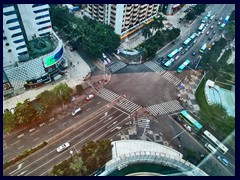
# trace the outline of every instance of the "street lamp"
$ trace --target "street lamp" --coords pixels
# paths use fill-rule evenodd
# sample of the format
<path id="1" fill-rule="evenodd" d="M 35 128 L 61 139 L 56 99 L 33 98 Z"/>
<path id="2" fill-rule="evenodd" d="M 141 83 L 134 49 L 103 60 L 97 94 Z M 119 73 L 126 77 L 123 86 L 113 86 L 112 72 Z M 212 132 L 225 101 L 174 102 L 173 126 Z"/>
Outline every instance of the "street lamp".
<path id="1" fill-rule="evenodd" d="M 219 91 L 213 86 L 207 86 L 211 89 L 212 88 L 213 89 L 218 93 L 220 101 L 220 106 L 223 107 L 222 105 L 222 101 Z"/>
<path id="2" fill-rule="evenodd" d="M 176 138 L 184 132 L 187 130 L 185 129 L 179 133 L 170 140 L 169 147 L 170 145 L 172 141 L 172 140 Z"/>

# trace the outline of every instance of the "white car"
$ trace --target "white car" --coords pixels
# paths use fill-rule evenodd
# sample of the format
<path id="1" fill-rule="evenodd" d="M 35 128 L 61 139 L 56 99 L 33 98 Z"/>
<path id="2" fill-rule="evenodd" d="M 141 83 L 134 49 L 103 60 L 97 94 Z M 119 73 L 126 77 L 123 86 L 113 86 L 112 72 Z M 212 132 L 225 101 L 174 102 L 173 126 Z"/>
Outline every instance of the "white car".
<path id="1" fill-rule="evenodd" d="M 109 65 L 111 62 L 112 61 L 108 58 L 106 58 L 106 60 L 108 63 Z"/>
<path id="2" fill-rule="evenodd" d="M 103 58 L 106 58 L 106 56 L 103 52 L 102 54 Z"/>
<path id="3" fill-rule="evenodd" d="M 181 57 L 179 55 L 175 57 L 175 60 L 177 60 Z"/>
<path id="4" fill-rule="evenodd" d="M 70 147 L 70 144 L 67 142 L 63 144 L 57 148 L 57 152 L 61 152 Z"/>
<path id="5" fill-rule="evenodd" d="M 189 125 L 185 124 L 183 125 L 190 133 L 192 131 L 191 127 Z"/>
<path id="6" fill-rule="evenodd" d="M 213 29 L 214 27 L 215 26 L 211 26 L 210 29 Z"/>
<path id="7" fill-rule="evenodd" d="M 184 47 L 180 47 L 179 50 L 180 53 L 181 51 L 183 48 Z"/>
<path id="8" fill-rule="evenodd" d="M 88 101 L 94 98 L 96 96 L 94 94 L 90 94 L 86 96 L 85 99 L 87 101 Z"/>
<path id="9" fill-rule="evenodd" d="M 81 108 L 79 108 L 75 109 L 72 113 L 72 116 L 74 116 L 81 112 Z"/>
<path id="10" fill-rule="evenodd" d="M 207 36 L 209 33 L 209 31 L 207 31 L 206 34 Z"/>

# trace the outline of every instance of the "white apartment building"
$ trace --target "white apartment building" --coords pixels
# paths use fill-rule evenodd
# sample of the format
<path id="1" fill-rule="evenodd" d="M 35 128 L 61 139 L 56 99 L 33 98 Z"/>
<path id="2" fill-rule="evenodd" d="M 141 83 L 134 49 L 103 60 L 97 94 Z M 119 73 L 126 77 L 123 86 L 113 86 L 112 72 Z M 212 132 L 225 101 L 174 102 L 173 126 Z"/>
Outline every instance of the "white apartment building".
<path id="1" fill-rule="evenodd" d="M 114 28 L 115 33 L 120 35 L 121 36 L 122 36 L 126 34 L 140 25 L 150 20 L 155 16 L 157 15 L 159 4 L 87 4 L 87 6 L 86 10 L 88 15 L 94 19 L 105 24 L 107 24 Z"/>

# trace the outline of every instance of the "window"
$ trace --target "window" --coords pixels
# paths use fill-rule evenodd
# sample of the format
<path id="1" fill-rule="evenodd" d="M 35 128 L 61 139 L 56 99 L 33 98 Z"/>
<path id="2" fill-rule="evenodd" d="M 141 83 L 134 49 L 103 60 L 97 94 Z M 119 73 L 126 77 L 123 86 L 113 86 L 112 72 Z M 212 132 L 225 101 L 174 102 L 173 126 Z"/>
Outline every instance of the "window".
<path id="1" fill-rule="evenodd" d="M 9 46 L 9 43 L 4 44 L 7 46 Z"/>
<path id="2" fill-rule="evenodd" d="M 26 45 L 23 45 L 16 48 L 16 50 L 22 49 L 27 47 L 26 46 Z"/>
<path id="3" fill-rule="evenodd" d="M 38 31 L 41 31 L 52 27 L 51 24 L 50 26 L 39 28 Z"/>
<path id="4" fill-rule="evenodd" d="M 15 10 L 11 11 L 2 13 L 6 16 L 7 16 L 11 15 L 16 14 Z"/>
<path id="5" fill-rule="evenodd" d="M 24 41 L 24 39 L 21 39 L 13 41 L 15 43 L 25 42 Z"/>
<path id="6" fill-rule="evenodd" d="M 16 26 L 14 26 L 7 29 L 11 30 L 15 30 L 20 28 L 20 26 L 18 25 Z"/>
<path id="7" fill-rule="evenodd" d="M 13 18 L 15 19 L 11 19 L 6 22 L 6 24 L 13 23 L 13 22 L 17 22 L 18 20 L 18 18 Z"/>
<path id="8" fill-rule="evenodd" d="M 38 13 L 45 12 L 43 11 L 48 11 L 50 9 L 46 8 L 44 9 L 33 11 L 33 12 L 37 14 Z"/>
<path id="9" fill-rule="evenodd" d="M 22 32 L 18 32 L 20 33 L 16 33 L 11 36 L 11 38 L 17 37 L 18 36 L 23 35 Z"/>
<path id="10" fill-rule="evenodd" d="M 49 17 L 51 15 L 47 14 L 46 15 L 38 16 L 34 19 L 37 20 L 42 18 Z"/>
<path id="11" fill-rule="evenodd" d="M 47 20 L 45 21 L 44 21 L 36 23 L 37 25 L 46 24 L 44 23 L 49 23 L 50 21 L 51 20 Z"/>
<path id="12" fill-rule="evenodd" d="M 35 4 L 31 6 L 33 7 L 31 8 L 42 6 L 47 4 Z"/>

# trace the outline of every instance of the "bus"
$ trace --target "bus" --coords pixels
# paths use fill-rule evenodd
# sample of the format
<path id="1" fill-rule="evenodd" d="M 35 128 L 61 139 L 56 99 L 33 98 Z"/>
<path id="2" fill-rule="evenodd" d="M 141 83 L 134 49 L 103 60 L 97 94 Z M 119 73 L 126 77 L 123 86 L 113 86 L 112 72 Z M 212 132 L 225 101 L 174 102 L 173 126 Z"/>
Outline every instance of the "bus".
<path id="1" fill-rule="evenodd" d="M 199 32 L 200 30 L 200 33 L 203 29 L 205 25 L 206 24 L 202 23 L 201 24 L 198 29 Z"/>
<path id="2" fill-rule="evenodd" d="M 172 57 L 171 59 L 167 61 L 164 65 L 165 67 L 169 68 L 172 64 L 174 61 L 174 59 Z"/>
<path id="3" fill-rule="evenodd" d="M 205 130 L 203 134 L 204 134 L 204 136 L 209 142 L 210 143 L 218 148 L 216 149 L 218 150 L 223 154 L 225 154 L 228 150 L 228 148 L 220 142 L 217 138 L 212 135 L 209 131 Z"/>
<path id="4" fill-rule="evenodd" d="M 190 37 L 191 40 L 193 40 L 197 37 L 197 33 L 193 33 Z"/>
<path id="5" fill-rule="evenodd" d="M 170 53 L 167 57 L 169 58 L 167 59 L 172 59 L 178 52 L 179 54 L 179 49 L 175 49 L 174 51 Z"/>
<path id="6" fill-rule="evenodd" d="M 207 43 L 205 43 L 201 48 L 199 51 L 201 53 L 203 53 L 207 47 Z"/>
<path id="7" fill-rule="evenodd" d="M 187 59 L 187 60 L 183 62 L 185 63 L 183 63 L 178 67 L 177 72 L 181 73 L 183 70 L 191 61 Z"/>
<path id="8" fill-rule="evenodd" d="M 201 124 L 190 115 L 188 113 L 186 110 L 182 110 L 180 114 L 180 118 L 181 117 L 187 121 L 191 126 L 193 129 L 193 130 L 198 131 L 202 129 L 203 127 Z M 190 60 L 185 60 L 188 61 L 190 62 Z"/>
<path id="9" fill-rule="evenodd" d="M 187 47 L 191 41 L 191 39 L 189 38 L 183 42 L 183 47 Z"/>
<path id="10" fill-rule="evenodd" d="M 220 27 L 220 29 L 223 29 L 224 28 L 226 24 L 224 22 Z"/>
<path id="11" fill-rule="evenodd" d="M 205 146 L 210 152 L 214 153 L 218 152 L 217 151 L 211 144 L 207 143 L 206 142 Z"/>
<path id="12" fill-rule="evenodd" d="M 224 20 L 224 24 L 225 22 L 227 24 L 229 21 L 230 16 L 228 14 Z"/>

